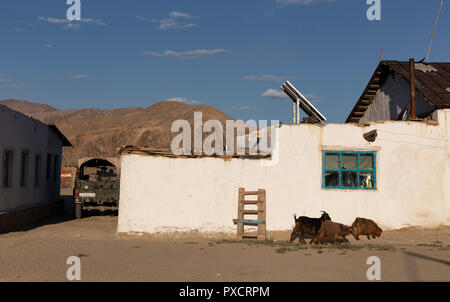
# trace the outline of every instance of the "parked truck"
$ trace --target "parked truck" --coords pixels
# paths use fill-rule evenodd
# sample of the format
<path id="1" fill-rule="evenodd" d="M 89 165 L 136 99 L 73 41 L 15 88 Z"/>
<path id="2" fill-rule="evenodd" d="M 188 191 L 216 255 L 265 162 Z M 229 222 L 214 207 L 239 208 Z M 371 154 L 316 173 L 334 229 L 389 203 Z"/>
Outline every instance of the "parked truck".
<path id="1" fill-rule="evenodd" d="M 99 159 L 93 159 L 84 163 L 79 167 L 75 181 L 74 188 L 75 216 L 79 218 L 83 217 L 88 211 L 97 212 L 108 212 L 113 214 L 118 212 L 120 188 L 120 183 L 119 174 L 117 168 L 107 160 Z"/>

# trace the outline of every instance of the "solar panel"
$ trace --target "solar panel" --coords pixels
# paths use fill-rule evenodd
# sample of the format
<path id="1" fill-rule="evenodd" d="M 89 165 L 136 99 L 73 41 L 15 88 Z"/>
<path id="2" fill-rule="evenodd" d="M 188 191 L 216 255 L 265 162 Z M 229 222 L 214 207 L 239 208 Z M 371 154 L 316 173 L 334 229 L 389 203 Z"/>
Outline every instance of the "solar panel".
<path id="1" fill-rule="evenodd" d="M 298 99 L 300 107 L 308 116 L 317 118 L 321 123 L 325 123 L 326 119 L 307 99 L 304 95 L 299 92 L 289 81 L 286 81 L 281 87 L 281 88 L 292 100 L 295 104 L 296 103 Z"/>

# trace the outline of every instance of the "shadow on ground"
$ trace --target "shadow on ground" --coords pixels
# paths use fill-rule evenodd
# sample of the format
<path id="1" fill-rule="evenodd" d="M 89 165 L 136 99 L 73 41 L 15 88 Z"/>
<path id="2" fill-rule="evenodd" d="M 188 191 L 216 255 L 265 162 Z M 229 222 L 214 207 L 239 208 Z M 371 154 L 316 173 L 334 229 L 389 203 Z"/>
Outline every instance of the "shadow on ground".
<path id="1" fill-rule="evenodd" d="M 68 221 L 72 220 L 75 218 L 71 215 L 65 214 L 58 214 L 47 218 L 45 218 L 34 223 L 28 225 L 15 228 L 12 229 L 6 232 L 0 233 L 0 235 L 5 234 L 16 232 L 20 232 L 29 231 L 43 226 L 50 225 L 59 224 Z"/>
<path id="2" fill-rule="evenodd" d="M 83 218 L 97 216 L 118 216 L 118 210 L 106 210 L 102 211 L 98 210 L 93 210 L 93 209 L 91 210 L 84 210 L 83 213 Z"/>
<path id="3" fill-rule="evenodd" d="M 414 257 L 418 258 L 435 262 L 443 264 L 450 266 L 450 262 L 448 261 L 437 258 L 432 257 L 428 256 L 413 252 L 405 251 L 403 253 L 408 255 Z"/>
<path id="4" fill-rule="evenodd" d="M 304 238 L 306 242 L 308 245 L 313 237 L 313 233 L 305 232 L 304 234 Z M 322 238 L 321 243 L 322 244 L 328 243 L 333 244 L 334 242 L 334 237 L 332 238 Z M 337 238 L 336 243 L 338 244 L 347 243 L 351 242 L 347 239 L 339 238 Z M 301 243 L 300 238 L 301 238 L 300 233 L 296 233 L 293 242 L 297 242 Z M 310 243 L 313 244 L 315 244 L 315 242 Z"/>
<path id="5" fill-rule="evenodd" d="M 14 228 L 11 229 L 5 232 L 0 232 L 0 235 L 17 232 L 23 232 L 32 230 L 41 227 L 49 225 L 54 225 L 69 221 L 76 219 L 73 214 L 67 213 L 62 213 L 46 218 L 45 218 L 31 224 Z M 111 211 L 113 210 L 103 211 L 92 210 L 88 211 L 83 211 L 83 218 L 98 216 L 118 216 L 118 210 Z"/>

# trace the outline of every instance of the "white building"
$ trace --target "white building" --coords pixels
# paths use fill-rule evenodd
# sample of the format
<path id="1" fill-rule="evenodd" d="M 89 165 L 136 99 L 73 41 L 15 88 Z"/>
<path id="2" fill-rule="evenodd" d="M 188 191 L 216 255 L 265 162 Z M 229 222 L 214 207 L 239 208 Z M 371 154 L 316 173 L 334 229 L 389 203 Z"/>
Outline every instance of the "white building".
<path id="1" fill-rule="evenodd" d="M 279 154 L 278 158 L 266 159 L 227 159 L 207 157 L 197 158 L 173 158 L 133 153 L 132 149 L 121 156 L 121 187 L 118 232 L 149 232 L 197 229 L 201 231 L 235 231 L 232 220 L 237 217 L 237 196 L 239 186 L 251 191 L 262 187 L 267 193 L 267 230 L 288 230 L 293 224 L 292 214 L 319 217 L 322 210 L 328 211 L 333 220 L 349 224 L 357 217 L 372 218 L 384 228 L 399 228 L 412 225 L 433 226 L 450 223 L 450 149 L 449 145 L 450 123 L 450 110 L 437 110 L 437 123 L 399 121 L 373 122 L 366 126 L 351 124 L 313 124 L 283 125 L 279 130 Z M 378 136 L 374 142 L 365 141 L 363 134 L 376 129 Z M 340 174 L 343 179 L 340 185 L 336 183 Z M 262 165 L 268 161 L 274 161 L 272 165 Z M 339 157 L 344 165 L 339 166 Z M 350 171 L 342 168 L 355 169 Z"/>
<path id="2" fill-rule="evenodd" d="M 357 216 L 373 219 L 383 228 L 399 228 L 416 225 L 428 227 L 450 224 L 450 63 L 435 65 L 416 63 L 416 114 L 421 120 L 410 121 L 412 102 L 409 89 L 407 62 L 382 61 L 348 119 L 346 124 L 305 124 L 283 125 L 277 129 L 279 144 L 274 150 L 270 159 L 227 159 L 215 157 L 173 157 L 131 148 L 125 149 L 121 157 L 121 184 L 118 232 L 161 232 L 197 230 L 207 232 L 236 232 L 232 220 L 237 218 L 238 188 L 242 187 L 250 191 L 266 189 L 266 224 L 268 230 L 289 230 L 293 224 L 292 214 L 320 217 L 320 211 L 327 211 L 333 220 L 350 225 Z M 371 139 L 365 135 L 372 131 Z"/>
<path id="3" fill-rule="evenodd" d="M 60 178 L 60 171 L 62 156 L 62 147 L 72 145 L 54 125 L 47 125 L 21 113 L 10 109 L 0 104 L 0 156 L 1 160 L 0 181 L 0 231 L 5 231 L 18 226 L 29 223 L 47 215 L 51 212 L 59 196 Z"/>

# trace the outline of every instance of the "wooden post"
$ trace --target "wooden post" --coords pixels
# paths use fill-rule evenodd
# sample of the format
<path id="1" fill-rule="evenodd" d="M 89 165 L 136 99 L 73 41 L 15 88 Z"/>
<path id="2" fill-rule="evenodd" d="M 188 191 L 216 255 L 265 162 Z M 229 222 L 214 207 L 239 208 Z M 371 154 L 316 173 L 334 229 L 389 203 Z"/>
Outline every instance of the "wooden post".
<path id="1" fill-rule="evenodd" d="M 410 84 L 411 90 L 411 120 L 413 120 L 417 119 L 416 112 L 416 92 L 415 83 L 415 66 L 414 59 L 412 58 L 409 60 L 410 64 L 410 80 L 411 86 Z"/>
<path id="2" fill-rule="evenodd" d="M 297 123 L 296 122 L 296 105 L 293 101 L 293 124 Z"/>
<path id="3" fill-rule="evenodd" d="M 258 204 L 257 202 L 258 208 L 258 220 L 262 220 L 265 222 L 263 223 L 259 223 L 258 226 L 258 230 L 257 235 L 258 239 L 266 239 L 266 222 L 265 224 L 266 218 L 266 193 L 264 189 L 259 189 L 258 192 Z"/>
<path id="4" fill-rule="evenodd" d="M 242 220 L 243 218 L 244 220 L 244 207 L 245 189 L 243 188 L 239 188 L 238 201 L 238 219 Z M 237 225 L 237 236 L 239 240 L 243 238 L 244 230 L 244 223 L 242 222 L 238 222 Z"/>

